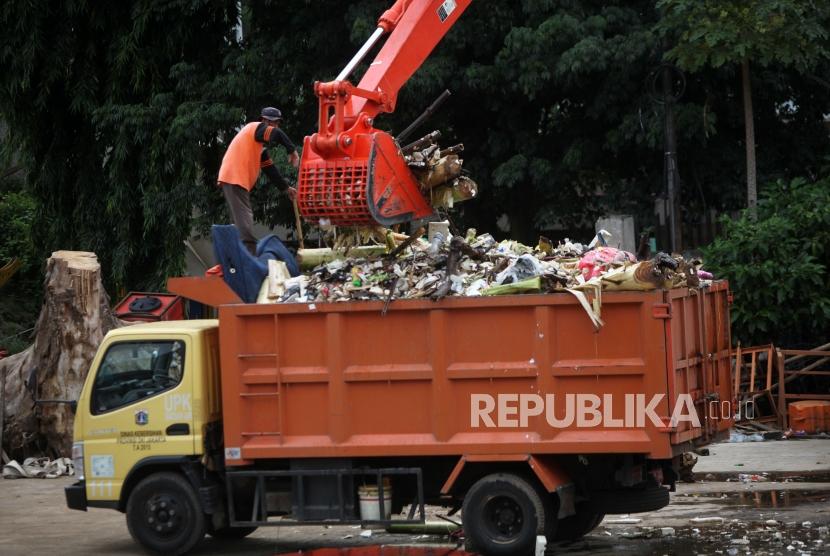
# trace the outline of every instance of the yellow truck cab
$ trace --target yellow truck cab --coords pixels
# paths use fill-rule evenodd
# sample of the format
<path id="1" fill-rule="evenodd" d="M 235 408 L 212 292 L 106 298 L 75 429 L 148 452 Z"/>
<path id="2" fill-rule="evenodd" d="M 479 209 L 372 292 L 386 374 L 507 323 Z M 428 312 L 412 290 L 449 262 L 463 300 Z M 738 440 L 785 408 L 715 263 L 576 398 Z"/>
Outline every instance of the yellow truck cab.
<path id="1" fill-rule="evenodd" d="M 206 442 L 220 442 L 221 430 L 219 426 L 221 403 L 218 368 L 218 320 L 192 320 L 140 324 L 113 330 L 104 339 L 94 359 L 78 402 L 74 425 L 73 457 L 79 481 L 65 490 L 69 508 L 83 510 L 88 507 L 113 508 L 127 513 L 130 532 L 140 543 L 160 551 L 184 544 L 177 534 L 192 532 L 192 522 L 205 519 L 201 510 L 205 501 L 192 500 L 194 492 L 203 497 L 218 496 L 201 477 L 213 466 L 204 458 Z M 212 522 L 200 528 L 212 532 Z M 178 485 L 186 477 L 190 485 Z"/>

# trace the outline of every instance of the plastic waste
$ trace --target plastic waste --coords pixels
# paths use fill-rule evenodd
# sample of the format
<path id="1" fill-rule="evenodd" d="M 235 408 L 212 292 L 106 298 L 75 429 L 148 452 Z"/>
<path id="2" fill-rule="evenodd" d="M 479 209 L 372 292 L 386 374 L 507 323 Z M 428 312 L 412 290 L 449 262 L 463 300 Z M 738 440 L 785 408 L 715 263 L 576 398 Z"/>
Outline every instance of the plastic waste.
<path id="1" fill-rule="evenodd" d="M 496 284 L 510 284 L 538 276 L 543 273 L 544 268 L 537 258 L 529 254 L 523 254 L 515 262 L 496 276 Z"/>
<path id="2" fill-rule="evenodd" d="M 730 436 L 728 442 L 732 443 L 743 442 L 755 442 L 764 441 L 763 435 L 759 433 L 748 434 L 742 433 L 734 430 L 730 432 Z"/>
<path id="3" fill-rule="evenodd" d="M 433 256 L 438 255 L 440 248 L 444 241 L 444 234 L 439 231 L 433 236 L 428 249 L 428 253 Z"/>
<path id="4" fill-rule="evenodd" d="M 637 258 L 631 253 L 611 247 L 598 247 L 583 255 L 578 265 L 584 279 L 588 280 L 599 276 L 612 265 L 618 265 L 628 262 L 635 263 Z"/>

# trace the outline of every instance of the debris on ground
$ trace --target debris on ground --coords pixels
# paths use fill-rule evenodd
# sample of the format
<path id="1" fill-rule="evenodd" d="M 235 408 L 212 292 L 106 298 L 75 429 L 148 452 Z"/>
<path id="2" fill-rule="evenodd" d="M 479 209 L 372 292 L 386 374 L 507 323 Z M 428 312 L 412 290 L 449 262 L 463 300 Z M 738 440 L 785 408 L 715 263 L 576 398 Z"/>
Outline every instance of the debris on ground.
<path id="1" fill-rule="evenodd" d="M 742 473 L 737 476 L 738 481 L 745 483 L 756 482 L 766 482 L 770 480 L 766 475 L 766 473 L 758 474 L 746 474 Z"/>
<path id="2" fill-rule="evenodd" d="M 731 443 L 742 442 L 760 442 L 765 440 L 764 434 L 756 433 L 743 433 L 739 431 L 735 430 L 730 430 L 730 438 L 726 441 Z"/>
<path id="3" fill-rule="evenodd" d="M 721 524 L 725 521 L 723 517 L 715 516 L 703 516 L 699 517 L 696 517 L 689 520 L 691 524 Z"/>
<path id="4" fill-rule="evenodd" d="M 609 518 L 605 519 L 604 523 L 609 524 L 617 524 L 624 525 L 637 524 L 642 522 L 642 518 L 636 518 L 625 516 L 617 518 Z"/>
<path id="5" fill-rule="evenodd" d="M 14 459 L 2 467 L 2 475 L 4 479 L 39 478 L 57 478 L 63 476 L 70 476 L 74 475 L 74 468 L 73 461 L 69 458 L 58 458 L 54 460 L 47 458 L 36 458 L 32 457 L 24 460 L 22 465 Z"/>
<path id="6" fill-rule="evenodd" d="M 376 245 L 362 245 L 349 248 L 341 235 L 335 248 L 305 249 L 298 253 L 304 274 L 288 280 L 282 276 L 278 287 L 271 289 L 281 295 L 261 296 L 261 302 L 292 303 L 342 302 L 359 300 L 436 299 L 453 296 L 473 297 L 514 294 L 567 292 L 577 297 L 597 328 L 601 327 L 600 308 L 602 291 L 646 291 L 663 288 L 707 286 L 710 282 L 698 277 L 701 261 L 660 253 L 648 260 L 637 261 L 633 254 L 598 243 L 592 247 L 567 240 L 556 245 L 543 236 L 535 248 L 512 240 L 497 241 L 488 233 L 478 234 L 473 228 L 463 236 L 450 234 L 446 223 L 442 232 L 432 222 L 430 237 L 411 237 L 379 229 L 349 232 L 351 241 L 375 241 Z"/>

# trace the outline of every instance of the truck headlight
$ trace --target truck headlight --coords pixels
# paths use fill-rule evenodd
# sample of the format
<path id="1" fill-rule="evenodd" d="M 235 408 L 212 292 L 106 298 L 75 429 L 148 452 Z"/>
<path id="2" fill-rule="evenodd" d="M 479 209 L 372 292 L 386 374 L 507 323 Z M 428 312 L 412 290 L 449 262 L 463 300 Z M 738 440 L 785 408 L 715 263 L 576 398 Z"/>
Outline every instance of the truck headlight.
<path id="1" fill-rule="evenodd" d="M 73 460 L 75 476 L 81 481 L 85 480 L 84 473 L 84 462 L 83 458 L 84 454 L 83 446 L 83 442 L 75 442 L 72 447 L 72 460 Z"/>

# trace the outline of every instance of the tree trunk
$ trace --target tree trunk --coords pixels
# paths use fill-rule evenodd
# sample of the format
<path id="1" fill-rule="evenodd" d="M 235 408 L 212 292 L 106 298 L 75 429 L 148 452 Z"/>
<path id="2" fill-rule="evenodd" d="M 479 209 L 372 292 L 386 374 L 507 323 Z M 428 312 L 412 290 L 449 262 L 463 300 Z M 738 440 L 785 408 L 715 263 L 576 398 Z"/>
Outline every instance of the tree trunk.
<path id="1" fill-rule="evenodd" d="M 34 343 L 24 351 L 0 361 L 0 371 L 5 377 L 5 432 L 3 440 L 11 457 L 20 458 L 31 455 L 70 456 L 74 415 L 68 404 L 50 403 L 35 405 L 35 400 L 77 400 L 93 357 L 103 337 L 108 331 L 121 325 L 110 309 L 109 300 L 102 283 L 100 266 L 94 253 L 57 250 L 48 260 L 44 288 L 44 303 L 33 333 Z"/>
<path id="2" fill-rule="evenodd" d="M 753 217 L 756 213 L 757 201 L 757 178 L 755 144 L 755 137 L 753 107 L 750 74 L 749 59 L 744 59 L 742 63 L 742 81 L 744 108 L 746 153 L 747 169 L 747 205 Z"/>

